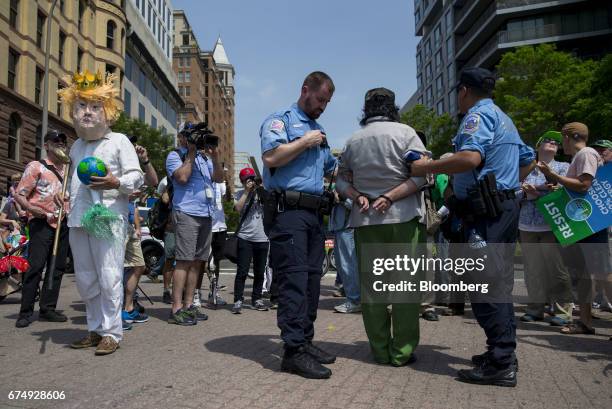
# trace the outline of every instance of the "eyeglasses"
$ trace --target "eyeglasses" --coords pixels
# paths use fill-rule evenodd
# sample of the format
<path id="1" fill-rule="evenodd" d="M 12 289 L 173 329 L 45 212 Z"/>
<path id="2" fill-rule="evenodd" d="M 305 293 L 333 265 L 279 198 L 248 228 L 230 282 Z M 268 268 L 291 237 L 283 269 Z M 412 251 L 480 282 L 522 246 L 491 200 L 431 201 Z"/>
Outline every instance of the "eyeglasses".
<path id="1" fill-rule="evenodd" d="M 557 146 L 559 146 L 561 145 L 559 141 L 552 139 L 546 138 L 542 140 L 542 143 L 549 143 L 553 144 Z"/>

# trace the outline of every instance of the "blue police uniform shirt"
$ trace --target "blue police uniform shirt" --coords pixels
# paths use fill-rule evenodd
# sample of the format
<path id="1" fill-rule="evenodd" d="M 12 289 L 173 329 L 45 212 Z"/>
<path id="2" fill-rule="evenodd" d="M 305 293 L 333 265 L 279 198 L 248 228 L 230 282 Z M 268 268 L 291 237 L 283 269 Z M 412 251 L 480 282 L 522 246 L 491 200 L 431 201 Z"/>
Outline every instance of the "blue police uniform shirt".
<path id="1" fill-rule="evenodd" d="M 461 123 L 458 133 L 452 141 L 455 152 L 466 151 L 474 151 L 479 153 L 484 166 L 480 169 L 460 173 L 453 175 L 453 190 L 458 199 L 467 199 L 467 189 L 475 185 L 475 179 L 479 180 L 489 173 L 495 174 L 498 190 L 515 190 L 519 188 L 519 167 L 529 165 L 535 158 L 535 151 L 521 140 L 518 131 L 510 118 L 488 98 L 479 101 L 468 111 Z"/>
<path id="2" fill-rule="evenodd" d="M 173 195 L 172 208 L 192 216 L 203 217 L 209 217 L 212 213 L 212 207 L 214 199 L 214 191 L 212 181 L 213 166 L 211 160 L 205 160 L 199 153 L 192 167 L 192 172 L 186 184 L 181 184 L 172 179 L 174 192 Z M 175 171 L 183 165 L 183 161 L 177 152 L 173 151 L 168 156 L 166 162 L 166 171 L 169 176 L 173 175 Z M 181 147 L 179 150 L 184 158 L 187 154 L 188 148 Z"/>
<path id="3" fill-rule="evenodd" d="M 264 167 L 263 178 L 264 186 L 267 190 L 284 191 L 289 190 L 318 195 L 322 194 L 324 189 L 323 182 L 324 175 L 332 172 L 336 165 L 336 160 L 332 155 L 329 146 L 322 147 L 316 146 L 304 151 L 284 166 L 276 168 L 273 175 L 268 167 Z M 301 137 L 308 131 L 317 130 L 324 132 L 323 127 L 314 120 L 308 117 L 295 103 L 288 110 L 278 111 L 266 118 L 260 129 L 261 147 L 262 155 L 284 143 L 289 143 Z"/>

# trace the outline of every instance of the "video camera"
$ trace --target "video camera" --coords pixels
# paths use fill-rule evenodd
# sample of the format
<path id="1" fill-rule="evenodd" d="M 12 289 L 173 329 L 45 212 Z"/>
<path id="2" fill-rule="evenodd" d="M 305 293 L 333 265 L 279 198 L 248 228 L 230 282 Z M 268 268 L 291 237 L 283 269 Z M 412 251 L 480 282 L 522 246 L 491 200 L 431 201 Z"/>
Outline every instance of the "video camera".
<path id="1" fill-rule="evenodd" d="M 218 136 L 214 135 L 212 130 L 208 128 L 207 122 L 202 122 L 195 124 L 187 123 L 181 132 L 186 138 L 188 143 L 195 144 L 197 149 L 200 150 L 204 149 L 208 147 L 218 147 L 219 140 Z"/>

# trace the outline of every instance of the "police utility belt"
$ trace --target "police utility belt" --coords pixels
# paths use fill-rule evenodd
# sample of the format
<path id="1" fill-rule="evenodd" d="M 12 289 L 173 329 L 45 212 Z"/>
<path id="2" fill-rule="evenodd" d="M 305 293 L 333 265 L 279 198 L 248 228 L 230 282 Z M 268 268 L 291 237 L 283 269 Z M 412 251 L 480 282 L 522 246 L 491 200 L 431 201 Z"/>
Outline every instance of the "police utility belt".
<path id="1" fill-rule="evenodd" d="M 495 218 L 505 211 L 504 207 L 501 203 L 507 200 L 514 200 L 516 197 L 514 190 L 498 190 L 495 175 L 490 172 L 480 180 L 475 179 L 476 184 L 467 189 L 467 198 L 463 200 L 459 200 L 453 195 L 448 201 L 447 205 L 451 211 L 454 211 L 460 218 L 473 219 L 480 217 Z"/>
<path id="2" fill-rule="evenodd" d="M 295 191 L 284 191 L 280 192 L 275 192 L 272 194 L 276 195 L 278 212 L 282 212 L 286 210 L 313 210 L 327 215 L 331 209 L 331 205 L 333 201 L 333 196 L 330 200 L 329 194 L 328 196 L 325 191 L 323 195 L 316 195 Z"/>

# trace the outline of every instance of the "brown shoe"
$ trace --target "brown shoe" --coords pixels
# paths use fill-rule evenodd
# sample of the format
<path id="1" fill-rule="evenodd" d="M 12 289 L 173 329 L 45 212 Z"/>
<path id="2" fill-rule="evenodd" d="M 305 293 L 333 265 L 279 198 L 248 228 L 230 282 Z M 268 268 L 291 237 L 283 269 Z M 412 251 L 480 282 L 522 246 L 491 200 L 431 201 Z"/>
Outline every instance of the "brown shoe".
<path id="1" fill-rule="evenodd" d="M 78 341 L 73 342 L 69 347 L 76 349 L 81 349 L 85 348 L 94 347 L 98 345 L 103 338 L 98 334 L 93 332 L 89 332 L 87 336 L 82 339 Z"/>
<path id="2" fill-rule="evenodd" d="M 113 338 L 109 336 L 104 336 L 99 343 L 95 351 L 95 355 L 106 355 L 114 353 L 119 347 L 119 343 Z"/>

